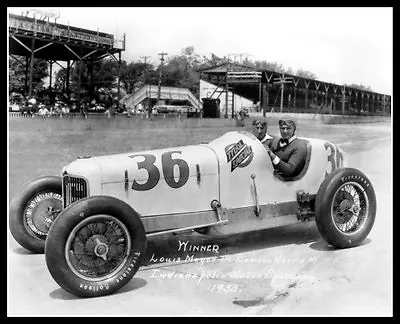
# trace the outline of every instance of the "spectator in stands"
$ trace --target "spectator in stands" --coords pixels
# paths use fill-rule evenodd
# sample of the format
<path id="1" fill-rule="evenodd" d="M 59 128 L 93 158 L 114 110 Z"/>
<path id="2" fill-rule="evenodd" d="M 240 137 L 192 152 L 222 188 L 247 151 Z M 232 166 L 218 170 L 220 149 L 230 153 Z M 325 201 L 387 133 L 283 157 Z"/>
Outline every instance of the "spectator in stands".
<path id="1" fill-rule="evenodd" d="M 46 117 L 50 115 L 48 114 L 50 114 L 48 109 L 47 109 L 45 105 L 39 105 L 40 109 L 39 107 L 38 114 L 39 116 Z"/>
<path id="2" fill-rule="evenodd" d="M 127 115 L 126 115 L 129 119 L 131 116 L 131 112 L 130 108 L 126 107 L 125 103 L 123 103 L 122 106 L 124 113 L 125 111 Z"/>
<path id="3" fill-rule="evenodd" d="M 22 105 L 21 108 L 21 112 L 24 114 L 30 114 L 30 111 L 29 104 L 28 100 L 25 100 Z"/>
<path id="4" fill-rule="evenodd" d="M 87 109 L 86 102 L 83 101 L 81 104 L 80 111 L 83 117 L 83 118 L 87 119 Z"/>
<path id="5" fill-rule="evenodd" d="M 267 134 L 267 124 L 266 120 L 262 119 L 257 119 L 252 122 L 253 127 L 253 133 L 261 142 L 265 146 L 269 146 L 273 138 L 271 135 Z"/>
<path id="6" fill-rule="evenodd" d="M 110 108 L 107 108 L 104 113 L 106 116 L 107 114 L 109 118 L 111 115 L 111 113 Z"/>
<path id="7" fill-rule="evenodd" d="M 56 103 L 54 107 L 53 112 L 54 114 L 58 114 L 58 115 L 62 113 L 62 111 L 61 107 L 62 103 Z"/>
<path id="8" fill-rule="evenodd" d="M 28 104 L 29 104 L 28 107 L 29 112 L 28 112 L 30 115 L 35 113 L 38 112 L 38 104 L 36 98 L 33 97 L 29 99 Z"/>
<path id="9" fill-rule="evenodd" d="M 294 121 L 289 119 L 279 120 L 279 126 L 281 138 L 276 137 L 271 142 L 269 146 L 263 145 L 265 146 L 273 164 L 276 173 L 284 177 L 294 177 L 298 175 L 305 166 L 307 151 L 306 143 L 295 135 L 296 125 Z"/>
<path id="10" fill-rule="evenodd" d="M 69 114 L 70 110 L 68 106 L 64 103 L 62 106 L 61 110 L 62 114 Z"/>

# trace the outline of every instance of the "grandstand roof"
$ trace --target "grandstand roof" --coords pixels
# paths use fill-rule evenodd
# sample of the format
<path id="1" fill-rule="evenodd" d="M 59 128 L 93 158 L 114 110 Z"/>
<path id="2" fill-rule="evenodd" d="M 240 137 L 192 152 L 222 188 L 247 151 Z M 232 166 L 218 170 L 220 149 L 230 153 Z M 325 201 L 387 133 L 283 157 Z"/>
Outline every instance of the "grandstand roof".
<path id="1" fill-rule="evenodd" d="M 225 86 L 225 73 L 246 71 L 261 72 L 261 84 L 279 85 L 277 83 L 283 74 L 279 72 L 263 69 L 256 69 L 243 65 L 230 62 L 226 62 L 215 66 L 199 70 L 202 79 L 220 86 Z M 288 78 L 288 85 L 293 86 L 299 89 L 306 89 L 310 91 L 327 91 L 328 88 L 331 91 L 340 91 L 344 86 L 348 92 L 348 90 L 373 95 L 384 95 L 372 91 L 362 90 L 359 89 L 324 81 L 311 79 L 285 73 L 284 72 L 284 77 Z M 242 82 L 239 79 L 234 82 L 228 81 L 229 86 L 235 88 L 234 92 L 249 99 L 251 98 L 255 99 L 259 97 L 259 83 L 257 78 L 252 83 L 247 79 Z"/>
<path id="2" fill-rule="evenodd" d="M 98 60 L 111 54 L 124 50 L 124 45 L 118 47 L 113 35 L 96 31 L 39 20 L 32 18 L 13 14 L 9 14 L 9 51 L 11 55 L 30 56 L 33 48 L 35 58 L 58 61 L 79 60 L 80 57 L 86 60 Z"/>

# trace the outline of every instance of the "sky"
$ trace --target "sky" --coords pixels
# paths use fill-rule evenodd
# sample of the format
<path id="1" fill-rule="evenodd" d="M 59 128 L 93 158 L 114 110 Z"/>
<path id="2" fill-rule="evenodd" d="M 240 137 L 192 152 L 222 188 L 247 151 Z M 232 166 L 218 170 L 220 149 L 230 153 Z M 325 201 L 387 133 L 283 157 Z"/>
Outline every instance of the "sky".
<path id="1" fill-rule="evenodd" d="M 126 49 L 122 53 L 122 59 L 128 62 L 144 61 L 143 56 L 149 56 L 146 60 L 156 66 L 160 64 L 160 52 L 168 53 L 166 59 L 175 55 L 181 55 L 182 49 L 193 45 L 195 53 L 209 58 L 212 53 L 220 57 L 229 56 L 238 60 L 242 57 L 254 61 L 264 60 L 281 64 L 286 69 L 291 68 L 294 72 L 300 69 L 306 70 L 316 75 L 318 80 L 340 84 L 359 84 L 370 87 L 375 92 L 392 95 L 393 91 L 393 7 L 387 7 L 50 7 L 9 7 L 8 12 L 21 14 L 22 10 L 31 9 L 49 10 L 59 13 L 58 23 L 114 34 L 115 39 L 126 35 Z"/>

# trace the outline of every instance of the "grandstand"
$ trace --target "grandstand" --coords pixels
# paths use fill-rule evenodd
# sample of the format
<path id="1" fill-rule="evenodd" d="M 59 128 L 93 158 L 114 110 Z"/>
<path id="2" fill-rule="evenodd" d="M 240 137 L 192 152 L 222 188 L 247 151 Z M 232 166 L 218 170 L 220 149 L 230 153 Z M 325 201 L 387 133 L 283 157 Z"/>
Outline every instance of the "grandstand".
<path id="1" fill-rule="evenodd" d="M 297 113 L 312 113 L 342 115 L 375 116 L 391 116 L 391 96 L 383 94 L 318 80 L 309 79 L 293 75 L 266 70 L 257 71 L 248 66 L 227 62 L 213 67 L 200 70 L 200 79 L 213 84 L 224 91 L 210 93 L 208 98 L 219 98 L 222 94 L 231 92 L 258 103 L 264 114 L 268 112 Z M 230 96 L 226 94 L 225 117 L 228 117 L 229 110 L 234 117 L 234 103 L 229 101 Z"/>
<path id="2" fill-rule="evenodd" d="M 257 71 L 247 66 L 228 62 L 198 71 L 202 80 L 215 85 L 215 91 L 206 94 L 208 98 L 225 100 L 220 104 L 226 118 L 229 114 L 233 118 L 236 112 L 240 110 L 238 96 L 244 101 L 248 99 L 247 107 L 253 102 L 264 113 L 271 112 L 314 113 L 340 115 L 373 116 L 391 116 L 391 105 L 392 99 L 390 95 L 350 87 L 319 80 L 315 80 L 268 70 L 261 70 Z M 25 67 L 25 97 L 32 97 L 32 75 L 34 60 L 36 58 L 48 61 L 50 66 L 50 91 L 52 84 L 52 67 L 54 63 L 66 70 L 66 93 L 70 95 L 69 84 L 69 79 L 70 70 L 74 64 L 78 62 L 90 65 L 94 62 L 110 56 L 121 65 L 121 52 L 125 50 L 125 34 L 122 40 L 115 39 L 114 35 L 97 31 L 62 24 L 33 16 L 9 14 L 9 55 L 14 58 Z M 196 98 L 188 89 L 165 87 L 161 87 L 160 100 L 184 101 L 197 109 L 201 109 L 201 98 Z M 157 97 L 157 87 L 146 85 L 135 93 L 118 101 L 133 109 L 146 98 L 151 101 Z M 116 77 L 118 98 L 121 98 L 120 91 L 120 80 L 119 71 Z M 78 105 L 81 93 L 79 81 L 78 98 Z M 66 61 L 66 68 L 57 62 Z"/>
<path id="3" fill-rule="evenodd" d="M 37 19 L 36 14 L 31 17 L 27 15 L 18 15 L 9 13 L 8 17 L 9 27 L 9 55 L 25 67 L 26 72 L 25 79 L 25 96 L 32 97 L 32 75 L 34 59 L 39 59 L 48 61 L 50 68 L 50 89 L 52 82 L 52 67 L 54 63 L 64 69 L 65 67 L 57 63 L 61 61 L 67 62 L 66 73 L 68 75 L 73 64 L 77 62 L 88 64 L 110 56 L 121 64 L 121 52 L 125 50 L 125 34 L 122 40 L 114 38 L 114 35 L 67 25 L 51 22 L 50 19 Z M 66 92 L 69 93 L 69 78 L 67 76 Z M 78 89 L 78 97 L 81 92 Z M 25 60 L 20 58 L 25 56 Z M 119 55 L 117 59 L 115 55 Z"/>

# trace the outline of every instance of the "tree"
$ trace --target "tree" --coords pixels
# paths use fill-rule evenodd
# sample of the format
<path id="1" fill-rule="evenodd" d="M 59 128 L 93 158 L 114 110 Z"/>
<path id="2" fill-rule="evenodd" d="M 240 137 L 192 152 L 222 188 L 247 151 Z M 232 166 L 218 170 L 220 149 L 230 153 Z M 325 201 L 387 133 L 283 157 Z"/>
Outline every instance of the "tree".
<path id="1" fill-rule="evenodd" d="M 255 61 L 255 63 L 254 65 L 256 70 L 268 70 L 280 73 L 284 73 L 285 71 L 285 70 L 282 64 L 275 62 L 269 62 L 264 60 L 262 61 Z"/>
<path id="2" fill-rule="evenodd" d="M 226 62 L 224 58 L 221 58 L 216 55 L 213 53 L 211 53 L 210 58 L 208 58 L 205 56 L 203 56 L 196 68 L 197 70 L 209 68 L 213 66 L 219 65 L 224 63 Z"/>
<path id="3" fill-rule="evenodd" d="M 162 85 L 169 86 L 187 88 L 197 97 L 199 93 L 199 82 L 200 80 L 199 73 L 196 71 L 203 66 L 204 67 L 205 60 L 200 57 L 199 55 L 194 53 L 194 46 L 190 46 L 185 48 L 181 51 L 181 55 L 172 56 L 167 63 L 163 68 L 163 72 Z M 159 69 L 162 67 L 158 67 L 158 71 Z"/>
<path id="4" fill-rule="evenodd" d="M 361 84 L 349 84 L 351 85 L 344 84 L 346 87 L 353 88 L 364 91 L 372 91 L 370 86 L 365 86 Z"/>
<path id="5" fill-rule="evenodd" d="M 300 77 L 309 79 L 316 80 L 317 78 L 317 76 L 311 72 L 307 71 L 308 70 L 298 69 L 295 74 L 296 75 Z"/>
<path id="6" fill-rule="evenodd" d="M 98 61 L 96 62 L 77 62 L 75 66 L 72 67 L 70 71 L 70 89 L 75 95 L 77 97 L 84 100 L 96 99 L 99 89 L 104 89 L 108 92 L 111 92 L 115 78 L 118 74 L 118 63 L 108 59 Z M 60 79 L 60 83 L 65 82 L 65 72 L 58 71 L 56 79 Z M 79 90 L 80 94 L 78 95 Z"/>
<path id="7" fill-rule="evenodd" d="M 292 75 L 294 75 L 293 69 L 290 67 L 288 69 L 287 68 L 285 73 Z"/>
<path id="8" fill-rule="evenodd" d="M 155 81 L 156 74 L 155 76 L 154 68 L 152 64 L 137 62 L 139 63 L 129 63 L 123 62 L 121 69 L 121 81 L 124 85 L 126 89 L 127 93 L 131 93 L 135 92 L 137 88 L 145 84 L 156 84 Z"/>
<path id="9" fill-rule="evenodd" d="M 193 69 L 197 69 L 200 65 L 204 63 L 205 60 L 203 56 L 203 58 L 199 55 L 194 52 L 194 46 L 189 46 L 182 49 L 181 53 L 181 57 L 186 59 L 186 63 L 187 62 L 189 67 Z"/>
<path id="10" fill-rule="evenodd" d="M 24 60 L 24 57 L 18 57 L 18 60 L 11 56 L 9 56 L 9 79 L 10 91 L 28 94 L 29 89 L 25 89 L 25 80 L 29 88 L 29 65 L 27 71 L 25 65 L 20 62 Z M 47 61 L 40 60 L 34 58 L 33 64 L 32 79 L 32 93 L 36 93 L 42 89 L 44 85 L 44 79 L 49 76 L 48 69 L 48 65 Z"/>
<path id="11" fill-rule="evenodd" d="M 93 73 L 92 78 L 90 81 L 90 86 L 92 90 L 96 91 L 100 88 L 113 89 L 113 83 L 118 75 L 118 63 L 111 59 L 106 59 L 93 63 Z"/>
<path id="12" fill-rule="evenodd" d="M 66 69 L 61 69 L 56 72 L 54 84 L 54 90 L 61 92 L 65 91 L 66 79 Z"/>
<path id="13" fill-rule="evenodd" d="M 9 62 L 9 88 L 10 92 L 14 92 L 25 93 L 24 88 L 26 76 L 25 75 L 25 67 L 20 63 L 12 57 L 10 57 Z"/>

